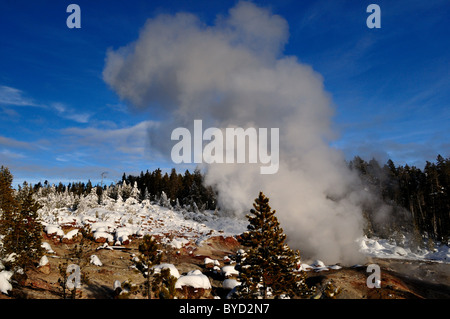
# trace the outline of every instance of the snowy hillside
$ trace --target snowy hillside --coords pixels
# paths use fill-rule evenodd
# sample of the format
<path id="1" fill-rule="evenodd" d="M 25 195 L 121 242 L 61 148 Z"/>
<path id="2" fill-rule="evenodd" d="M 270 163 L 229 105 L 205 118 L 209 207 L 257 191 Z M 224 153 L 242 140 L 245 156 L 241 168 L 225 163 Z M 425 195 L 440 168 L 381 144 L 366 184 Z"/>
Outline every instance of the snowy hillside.
<path id="1" fill-rule="evenodd" d="M 54 234 L 68 239 L 77 234 L 75 230 L 69 233 L 64 234 L 61 227 L 68 226 L 90 229 L 95 239 L 104 238 L 108 242 L 118 246 L 130 240 L 134 234 L 139 237 L 148 234 L 159 237 L 163 243 L 170 244 L 175 248 L 179 248 L 189 242 L 199 243 L 203 240 L 213 236 L 231 236 L 239 234 L 246 230 L 247 220 L 226 216 L 221 216 L 219 212 L 208 210 L 202 212 L 183 209 L 168 208 L 146 200 L 139 202 L 134 198 L 130 197 L 124 202 L 121 198 L 114 200 L 105 196 L 101 205 L 97 204 L 97 196 L 91 194 L 81 199 L 76 210 L 71 210 L 69 205 L 59 208 L 54 207 L 47 198 L 37 198 L 44 206 L 38 211 L 47 235 Z M 61 202 L 60 197 L 57 201 Z"/>
<path id="2" fill-rule="evenodd" d="M 216 235 L 231 236 L 242 234 L 247 228 L 247 220 L 225 215 L 216 211 L 207 210 L 202 212 L 197 209 L 175 208 L 171 207 L 167 198 L 163 195 L 159 203 L 151 202 L 147 200 L 140 202 L 136 199 L 140 195 L 135 187 L 132 192 L 132 196 L 125 201 L 120 197 L 114 200 L 105 194 L 102 198 L 102 204 L 98 205 L 98 197 L 94 192 L 79 199 L 76 211 L 69 208 L 76 199 L 69 193 L 58 194 L 52 191 L 44 197 L 37 196 L 37 200 L 43 205 L 39 212 L 47 233 L 61 236 L 68 239 L 77 234 L 76 230 L 64 234 L 61 228 L 62 226 L 89 227 L 95 239 L 104 237 L 108 242 L 118 245 L 130 240 L 131 236 L 148 234 L 160 237 L 163 243 L 167 243 L 178 249 L 190 242 L 199 244 L 203 240 Z M 450 262 L 450 249 L 448 245 L 437 244 L 433 250 L 404 248 L 396 245 L 393 241 L 383 239 L 362 237 L 358 239 L 360 251 L 368 256 L 382 258 L 388 258 L 437 261 L 442 262 Z"/>
<path id="3" fill-rule="evenodd" d="M 170 245 L 178 249 L 190 242 L 199 245 L 204 240 L 214 236 L 233 236 L 242 234 L 247 228 L 248 222 L 244 217 L 240 218 L 226 215 L 220 212 L 211 210 L 199 211 L 197 207 L 172 207 L 164 192 L 158 202 L 148 200 L 138 201 L 140 194 L 136 186 L 124 185 L 131 189 L 131 195 L 127 200 L 122 201 L 120 185 L 118 191 L 119 195 L 116 201 L 109 196 L 109 188 L 104 192 L 100 200 L 94 190 L 86 196 L 78 197 L 69 192 L 57 193 L 54 186 L 48 188 L 47 193 L 43 194 L 41 189 L 34 197 L 43 206 L 38 212 L 48 236 L 52 234 L 69 240 L 78 234 L 78 228 L 87 228 L 92 232 L 94 239 L 104 238 L 110 244 L 119 245 L 129 242 L 134 234 L 139 237 L 148 234 L 157 236 L 162 243 Z M 370 257 L 437 261 L 442 262 L 450 262 L 450 250 L 449 246 L 437 243 L 433 250 L 404 248 L 396 245 L 394 241 L 376 238 L 368 238 L 364 236 L 358 239 L 360 251 Z M 66 233 L 61 229 L 65 226 L 70 226 L 74 228 Z"/>

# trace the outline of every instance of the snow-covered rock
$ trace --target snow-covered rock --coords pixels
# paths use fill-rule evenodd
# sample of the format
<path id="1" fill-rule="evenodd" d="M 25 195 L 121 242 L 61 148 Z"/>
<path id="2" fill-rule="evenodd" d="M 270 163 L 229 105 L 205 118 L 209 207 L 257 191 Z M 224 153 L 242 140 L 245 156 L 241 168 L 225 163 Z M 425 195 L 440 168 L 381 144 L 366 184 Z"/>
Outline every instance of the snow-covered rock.
<path id="1" fill-rule="evenodd" d="M 223 288 L 226 289 L 232 290 L 233 289 L 237 286 L 241 284 L 241 283 L 236 280 L 237 279 L 233 279 L 227 278 L 229 279 L 225 279 L 222 284 Z"/>
<path id="2" fill-rule="evenodd" d="M 182 289 L 183 286 L 187 286 L 195 288 L 210 289 L 211 289 L 211 284 L 208 277 L 206 275 L 202 274 L 200 270 L 194 270 L 189 272 L 185 275 L 179 277 L 175 285 L 176 290 L 177 289 Z"/>
<path id="3" fill-rule="evenodd" d="M 4 270 L 0 272 L 0 292 L 5 293 L 3 294 L 8 294 L 8 291 L 12 290 L 12 286 L 10 282 L 9 282 L 13 274 L 13 272 L 11 271 L 6 271 Z"/>
<path id="4" fill-rule="evenodd" d="M 218 260 L 214 260 L 210 258 L 206 257 L 204 260 L 204 264 L 206 268 L 213 268 L 217 266 L 217 267 L 220 266 L 220 262 Z"/>
<path id="5" fill-rule="evenodd" d="M 315 260 L 310 265 L 314 271 L 319 272 L 324 271 L 328 271 L 329 269 L 324 263 L 323 261 L 319 260 Z"/>
<path id="6" fill-rule="evenodd" d="M 173 248 L 178 249 L 180 249 L 186 245 L 189 244 L 189 240 L 188 240 L 185 238 L 175 238 L 169 243 Z"/>
<path id="7" fill-rule="evenodd" d="M 309 271 L 314 268 L 308 264 L 304 263 L 303 262 L 300 266 L 299 270 L 304 271 Z"/>
<path id="8" fill-rule="evenodd" d="M 235 275 L 239 275 L 239 271 L 237 271 L 233 265 L 228 265 L 223 267 L 222 267 L 221 271 L 223 276 L 225 277 L 229 277 Z"/>
<path id="9" fill-rule="evenodd" d="M 113 222 L 107 221 L 99 221 L 92 224 L 91 223 L 90 229 L 91 227 L 91 232 L 109 232 L 114 231 L 115 227 Z"/>
<path id="10" fill-rule="evenodd" d="M 321 268 L 319 267 L 326 267 L 326 266 L 323 261 L 319 260 L 317 260 L 313 261 L 310 265 L 310 266 L 318 268 L 317 267 Z"/>
<path id="11" fill-rule="evenodd" d="M 55 253 L 48 242 L 43 242 L 41 246 L 43 248 L 50 254 Z"/>
<path id="12" fill-rule="evenodd" d="M 95 265 L 97 266 L 101 266 L 103 265 L 101 261 L 100 260 L 97 255 L 91 255 L 90 258 L 90 263 Z"/>
<path id="13" fill-rule="evenodd" d="M 151 268 L 155 270 L 153 271 L 156 273 L 161 273 L 159 272 L 163 269 L 169 269 L 172 276 L 178 279 L 180 276 L 178 269 L 172 264 L 166 263 L 161 263 L 163 264 L 156 265 Z"/>
<path id="14" fill-rule="evenodd" d="M 107 242 L 113 242 L 114 240 L 114 239 L 113 235 L 104 231 L 95 231 L 93 234 L 93 236 L 96 242 L 102 243 Z"/>
<path id="15" fill-rule="evenodd" d="M 48 258 L 46 257 L 48 256 L 43 255 L 45 256 L 42 256 L 39 262 L 39 267 L 41 267 L 47 265 L 49 262 Z"/>
<path id="16" fill-rule="evenodd" d="M 63 238 L 71 239 L 78 234 L 79 230 L 80 229 L 74 229 L 70 231 L 63 236 Z"/>
<path id="17" fill-rule="evenodd" d="M 328 268 L 334 270 L 338 270 L 342 268 L 341 266 L 337 265 L 329 265 Z"/>
<path id="18" fill-rule="evenodd" d="M 59 225 L 47 225 L 44 230 L 48 234 L 46 235 L 53 236 L 57 236 L 62 237 L 65 235 L 64 232 Z"/>

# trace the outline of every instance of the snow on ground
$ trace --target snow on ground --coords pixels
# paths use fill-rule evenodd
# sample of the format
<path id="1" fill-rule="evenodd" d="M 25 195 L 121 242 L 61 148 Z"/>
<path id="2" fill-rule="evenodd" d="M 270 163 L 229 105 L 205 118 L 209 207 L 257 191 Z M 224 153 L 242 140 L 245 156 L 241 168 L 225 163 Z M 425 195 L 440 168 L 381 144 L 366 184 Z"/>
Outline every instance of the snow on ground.
<path id="1" fill-rule="evenodd" d="M 204 241 L 213 236 L 232 236 L 239 235 L 247 230 L 248 220 L 222 214 L 215 211 L 194 212 L 170 209 L 145 200 L 140 203 L 136 200 L 118 201 L 106 199 L 104 205 L 98 205 L 94 202 L 88 205 L 81 202 L 78 210 L 72 210 L 67 207 L 53 208 L 51 201 L 40 201 L 45 205 L 38 212 L 47 235 L 57 236 L 69 240 L 78 235 L 80 228 L 89 228 L 95 239 L 104 238 L 107 242 L 100 248 L 111 249 L 108 244 L 120 245 L 130 241 L 135 236 L 142 236 L 146 234 L 159 237 L 162 243 L 169 245 L 178 250 L 191 243 L 199 245 Z M 360 251 L 366 255 L 374 257 L 432 261 L 450 263 L 450 248 L 446 245 L 436 245 L 433 250 L 403 248 L 386 239 L 364 237 L 358 239 Z M 163 264 L 157 270 L 166 267 L 178 278 L 177 286 L 188 285 L 199 288 L 206 288 L 211 286 L 208 278 L 197 271 L 193 271 L 184 276 L 180 276 L 176 268 L 169 264 Z M 319 259 L 310 264 L 302 263 L 299 268 L 306 271 L 327 271 L 331 269 L 341 269 L 338 265 L 325 265 Z M 4 270 L 0 262 L 0 291 L 6 294 L 11 289 L 10 280 L 12 272 Z M 229 289 L 239 283 L 233 279 L 226 278 L 239 273 L 231 266 L 225 266 L 220 270 L 226 279 L 223 284 Z M 94 254 L 91 258 L 91 263 L 101 266 L 101 261 Z M 50 254 L 54 253 L 48 243 L 44 242 L 42 246 Z M 217 261 L 205 259 L 205 265 L 211 263 L 216 267 Z M 67 233 L 63 230 L 64 226 L 72 227 Z M 45 265 L 45 259 L 40 262 Z M 244 254 L 243 250 L 237 254 Z"/>
<path id="2" fill-rule="evenodd" d="M 330 269 L 335 270 L 341 269 L 342 267 L 338 265 L 325 265 L 323 261 L 319 260 L 316 260 L 309 264 L 305 263 L 301 263 L 299 269 L 299 270 L 308 271 L 313 271 L 318 272 L 325 271 L 329 271 Z"/>
<path id="3" fill-rule="evenodd" d="M 147 200 L 140 203 L 136 201 L 118 202 L 110 201 L 105 205 L 88 208 L 84 208 L 73 211 L 67 208 L 49 209 L 41 209 L 39 213 L 47 234 L 70 239 L 78 234 L 78 230 L 74 229 L 65 234 L 62 227 L 69 226 L 76 228 L 89 227 L 95 239 L 104 238 L 110 243 L 121 244 L 130 240 L 133 235 L 141 236 L 146 234 L 159 236 L 162 242 L 178 250 L 191 242 L 199 244 L 210 237 L 219 235 L 226 236 L 232 236 L 240 234 L 245 231 L 248 224 L 247 220 L 226 216 L 220 216 L 217 212 L 207 211 L 195 213 L 184 210 L 177 211 L 154 204 Z"/>
<path id="4" fill-rule="evenodd" d="M 450 263 L 450 247 L 446 245 L 438 244 L 432 250 L 421 248 L 413 249 L 405 247 L 404 248 L 397 245 L 392 241 L 386 239 L 374 238 L 368 238 L 365 236 L 358 240 L 360 249 L 360 251 L 368 256 L 382 258 L 402 259 L 413 260 L 430 261 L 446 263 Z"/>
<path id="5" fill-rule="evenodd" d="M 248 223 L 247 219 L 229 216 L 210 210 L 202 212 L 195 212 L 184 210 L 174 210 L 145 200 L 140 203 L 132 197 L 125 202 L 120 199 L 116 201 L 108 197 L 103 199 L 104 205 L 99 205 L 88 196 L 80 200 L 79 208 L 73 211 L 66 207 L 53 208 L 51 200 L 41 198 L 40 202 L 45 205 L 39 212 L 47 233 L 70 239 L 78 234 L 78 230 L 74 229 L 65 234 L 61 226 L 70 226 L 74 228 L 89 227 L 95 239 L 104 238 L 109 243 L 120 245 L 130 241 L 133 236 L 141 236 L 147 234 L 158 236 L 162 243 L 171 246 L 175 249 L 180 249 L 190 243 L 201 245 L 203 241 L 213 236 L 230 236 L 239 235 L 246 231 Z M 438 245 L 432 250 L 403 248 L 386 239 L 368 238 L 364 236 L 358 239 L 360 251 L 368 256 L 383 258 L 396 258 L 450 262 L 450 248 L 446 245 Z M 334 266 L 316 265 L 306 265 L 316 271 L 327 270 Z"/>

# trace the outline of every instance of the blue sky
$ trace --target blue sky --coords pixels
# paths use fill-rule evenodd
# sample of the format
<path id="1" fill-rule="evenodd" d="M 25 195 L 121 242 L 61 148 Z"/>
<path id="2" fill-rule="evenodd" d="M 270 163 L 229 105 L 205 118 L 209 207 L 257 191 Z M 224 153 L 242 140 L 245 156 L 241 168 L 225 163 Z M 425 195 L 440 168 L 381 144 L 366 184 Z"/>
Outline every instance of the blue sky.
<path id="1" fill-rule="evenodd" d="M 162 158 L 148 146 L 147 126 L 160 120 L 160 114 L 136 108 L 119 98 L 102 78 L 107 50 L 122 47 L 136 40 L 147 19 L 163 14 L 174 14 L 181 11 L 193 13 L 206 25 L 213 24 L 218 15 L 225 15 L 237 1 L 147 1 L 141 0 L 119 1 L 17 1 L 1 0 L 0 6 L 0 164 L 10 167 L 17 184 L 25 180 L 34 183 L 46 180 L 52 182 L 86 180 L 98 181 L 102 172 L 108 172 L 108 180 L 118 180 L 124 171 L 132 174 L 159 167 L 169 169 L 175 166 L 169 160 Z M 252 1 L 259 6 L 266 7 L 287 21 L 289 28 L 289 38 L 282 54 L 296 57 L 322 75 L 325 88 L 331 95 L 335 111 L 333 124 L 340 135 L 332 145 L 342 150 L 349 160 L 356 154 L 368 159 L 375 157 L 383 162 L 390 158 L 397 164 L 408 163 L 422 168 L 426 160 L 433 162 L 437 155 L 450 156 L 450 79 L 449 75 L 450 65 L 450 4 L 447 0 L 415 1 L 339 1 L 331 0 L 305 1 L 285 0 L 281 1 Z M 381 7 L 381 29 L 369 29 L 366 25 L 367 7 L 372 2 Z M 66 8 L 72 2 L 81 7 L 81 29 L 68 29 Z"/>

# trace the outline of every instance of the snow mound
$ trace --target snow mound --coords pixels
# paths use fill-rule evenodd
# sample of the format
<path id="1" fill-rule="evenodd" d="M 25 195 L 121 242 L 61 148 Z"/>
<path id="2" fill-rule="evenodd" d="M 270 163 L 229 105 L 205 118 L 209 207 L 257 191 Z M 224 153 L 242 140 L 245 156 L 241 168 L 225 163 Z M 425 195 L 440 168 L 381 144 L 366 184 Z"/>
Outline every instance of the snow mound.
<path id="1" fill-rule="evenodd" d="M 65 235 L 64 232 L 59 225 L 48 225 L 45 227 L 45 231 L 50 237 L 50 235 L 63 237 Z"/>
<path id="2" fill-rule="evenodd" d="M 195 288 L 211 289 L 211 284 L 208 277 L 206 275 L 202 274 L 200 270 L 195 270 L 188 272 L 186 275 L 179 277 L 175 285 L 176 290 L 177 289 L 182 289 L 183 286 L 189 286 Z"/>
<path id="3" fill-rule="evenodd" d="M 102 231 L 95 231 L 93 234 L 94 239 L 97 240 L 101 238 L 105 238 L 107 242 L 113 242 L 114 238 L 112 234 Z"/>
<path id="4" fill-rule="evenodd" d="M 309 270 L 313 269 L 313 267 L 305 263 L 302 263 L 300 266 L 299 270 L 304 271 L 311 271 Z"/>
<path id="5" fill-rule="evenodd" d="M 233 289 L 237 286 L 241 284 L 240 282 L 239 282 L 235 279 L 225 279 L 222 284 L 223 288 L 226 289 L 232 290 Z"/>
<path id="6" fill-rule="evenodd" d="M 180 249 L 186 245 L 189 244 L 189 240 L 188 240 L 185 238 L 175 238 L 168 244 L 171 246 L 176 249 Z"/>
<path id="7" fill-rule="evenodd" d="M 221 271 L 223 276 L 228 277 L 232 276 L 233 275 L 239 275 L 239 273 L 235 268 L 233 265 L 229 265 L 222 267 Z"/>
<path id="8" fill-rule="evenodd" d="M 69 240 L 73 239 L 73 237 L 77 236 L 79 231 L 79 229 L 73 229 L 63 236 L 63 239 L 67 239 Z"/>
<path id="9" fill-rule="evenodd" d="M 328 266 L 328 268 L 334 270 L 338 270 L 342 268 L 341 266 L 337 265 L 332 265 Z"/>
<path id="10" fill-rule="evenodd" d="M 39 267 L 41 267 L 47 265 L 49 262 L 48 258 L 44 255 L 45 256 L 42 256 L 39 262 Z"/>
<path id="11" fill-rule="evenodd" d="M 400 256 L 407 256 L 408 254 L 408 253 L 404 248 L 400 247 L 394 247 L 393 249 L 393 253 Z"/>
<path id="12" fill-rule="evenodd" d="M 325 265 L 323 261 L 319 260 L 314 260 L 311 264 L 301 263 L 299 269 L 301 271 L 316 271 L 314 272 L 329 271 L 330 269 L 334 270 L 338 270 L 342 268 L 342 267 L 336 264 L 334 265 Z"/>
<path id="13" fill-rule="evenodd" d="M 204 260 L 204 264 L 207 265 L 213 264 L 215 266 L 220 266 L 220 262 L 218 260 L 214 260 L 207 257 Z"/>
<path id="14" fill-rule="evenodd" d="M 158 265 L 151 267 L 153 268 L 155 273 L 160 273 L 162 269 L 169 269 L 172 276 L 178 279 L 180 276 L 179 272 L 176 267 L 172 264 L 167 263 L 163 263 Z"/>
<path id="15" fill-rule="evenodd" d="M 315 272 L 328 271 L 329 269 L 324 263 L 324 262 L 320 260 L 316 260 L 312 263 L 310 264 L 311 270 L 312 268 Z"/>
<path id="16" fill-rule="evenodd" d="M 97 266 L 101 266 L 103 265 L 101 261 L 100 260 L 97 255 L 91 255 L 90 258 L 90 263 L 95 265 Z"/>
<path id="17" fill-rule="evenodd" d="M 113 222 L 105 221 L 101 221 L 91 224 L 91 231 L 94 232 L 109 232 L 113 231 L 115 227 Z"/>
<path id="18" fill-rule="evenodd" d="M 49 254 L 55 253 L 48 242 L 43 242 L 41 246 L 43 248 L 49 253 L 51 253 Z"/>
<path id="19" fill-rule="evenodd" d="M 312 261 L 314 262 L 310 264 L 310 266 L 318 268 L 316 267 L 326 267 L 326 266 L 323 261 L 319 260 L 314 260 L 316 261 Z"/>
<path id="20" fill-rule="evenodd" d="M 8 290 L 12 290 L 12 286 L 9 281 L 13 274 L 13 272 L 9 271 L 1 271 L 0 274 L 0 292 L 5 293 L 3 294 L 8 294 Z"/>

